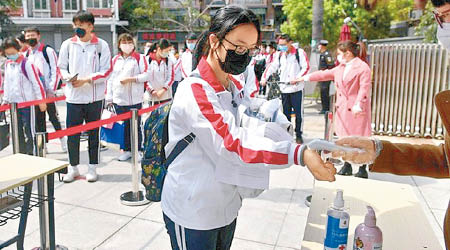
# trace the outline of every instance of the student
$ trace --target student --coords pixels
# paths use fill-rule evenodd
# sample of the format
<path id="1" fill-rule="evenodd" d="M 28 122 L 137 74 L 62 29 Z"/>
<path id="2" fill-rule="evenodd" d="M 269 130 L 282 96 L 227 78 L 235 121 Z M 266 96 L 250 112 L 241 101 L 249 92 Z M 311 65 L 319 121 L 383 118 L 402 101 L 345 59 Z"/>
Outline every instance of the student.
<path id="1" fill-rule="evenodd" d="M 28 50 L 28 46 L 26 42 L 24 33 L 22 30 L 21 33 L 16 36 L 16 41 L 19 43 L 20 49 L 19 53 L 21 54 L 25 54 Z"/>
<path id="2" fill-rule="evenodd" d="M 56 97 L 55 93 L 58 87 L 59 81 L 60 80 L 59 71 L 57 64 L 58 59 L 54 49 L 40 42 L 41 38 L 40 32 L 37 27 L 29 27 L 25 29 L 25 42 L 29 48 L 25 55 L 37 68 L 42 76 L 44 86 L 46 91 L 47 97 Z M 50 120 L 55 130 L 60 130 L 62 129 L 55 103 L 53 102 L 47 104 L 47 112 Z M 46 112 L 40 112 L 36 106 L 35 110 L 36 114 L 36 132 L 46 132 Z M 67 152 L 67 140 L 65 136 L 60 139 L 62 151 Z"/>
<path id="3" fill-rule="evenodd" d="M 3 104 L 10 103 L 19 103 L 36 100 L 46 99 L 44 87 L 38 75 L 38 69 L 20 53 L 21 47 L 15 38 L 7 38 L 3 44 L 5 51 L 5 53 L 8 59 L 5 64 L 5 71 Z M 31 122 L 31 108 L 28 107 L 18 109 L 18 125 L 19 147 L 19 152 L 26 154 L 33 155 L 33 140 Z M 46 104 L 44 103 L 38 105 L 41 112 L 45 112 L 46 108 Z"/>
<path id="4" fill-rule="evenodd" d="M 289 121 L 291 120 L 291 111 L 294 110 L 296 119 L 295 122 L 295 130 L 297 142 L 302 144 L 303 140 L 302 134 L 303 132 L 303 95 L 304 83 L 290 84 L 291 81 L 307 74 L 309 70 L 309 62 L 306 54 L 303 49 L 294 47 L 292 39 L 286 35 L 282 35 L 278 41 L 278 46 L 280 50 L 268 69 L 261 79 L 261 85 L 265 86 L 268 79 L 275 72 L 279 71 L 280 82 L 284 83 L 286 84 L 280 85 L 281 94 L 283 106 L 283 112 Z"/>
<path id="5" fill-rule="evenodd" d="M 183 78 L 187 78 L 193 70 L 192 60 L 193 52 L 194 52 L 198 37 L 195 33 L 190 33 L 186 38 L 186 49 L 181 56 L 181 61 L 182 67 L 181 67 Z"/>
<path id="6" fill-rule="evenodd" d="M 175 53 L 169 55 L 169 57 L 172 61 L 174 69 L 174 82 L 172 85 L 172 95 L 174 98 L 178 85 L 182 80 L 183 79 L 181 65 L 181 58 L 178 51 L 173 52 Z"/>
<path id="7" fill-rule="evenodd" d="M 237 108 L 243 97 L 241 88 L 232 81 L 231 75 L 238 75 L 244 72 L 252 56 L 256 53 L 259 39 L 261 35 L 259 21 L 256 15 L 247 8 L 232 5 L 220 8 L 212 18 L 210 28 L 200 36 L 193 63 L 196 69 L 193 73 L 194 77 L 187 78 L 179 86 L 177 97 L 173 101 L 168 124 L 169 141 L 165 149 L 168 156 L 178 142 L 191 133 L 197 136 L 168 168 L 163 187 L 161 204 L 165 223 L 171 241 L 172 249 L 177 250 L 185 249 L 196 250 L 230 249 L 235 229 L 237 216 L 242 203 L 238 186 L 218 181 L 214 171 L 234 166 L 253 168 L 265 173 L 271 166 L 286 167 L 295 164 L 305 163 L 317 179 L 330 181 L 334 180 L 335 169 L 331 163 L 324 163 L 317 153 L 291 141 L 276 142 L 271 139 L 256 135 L 255 131 L 237 126 L 236 118 Z M 232 171 L 223 171 L 228 175 Z"/>
<path id="8" fill-rule="evenodd" d="M 146 77 L 148 66 L 145 56 L 136 52 L 135 49 L 135 42 L 133 38 L 130 34 L 125 33 L 118 36 L 118 46 L 119 54 L 114 57 L 112 61 L 113 65 L 113 70 L 107 84 L 106 102 L 114 104 L 115 109 L 118 114 L 126 113 L 132 109 L 142 109 L 143 95 L 145 91 L 144 82 L 138 80 Z M 125 129 L 123 154 L 119 156 L 118 161 L 125 161 L 131 158 L 130 125 L 130 120 L 125 120 Z M 140 121 L 140 115 L 138 118 L 138 144 L 140 149 L 142 139 Z"/>
<path id="9" fill-rule="evenodd" d="M 144 77 L 137 79 L 140 81 L 148 81 L 149 85 L 150 101 L 154 104 L 158 104 L 162 102 L 167 101 L 172 99 L 172 91 L 171 87 L 174 81 L 174 70 L 173 61 L 169 59 L 169 55 L 171 50 L 171 45 L 169 41 L 165 39 L 161 39 L 160 41 L 154 44 L 150 51 L 148 58 L 149 63 L 148 74 Z"/>
<path id="10" fill-rule="evenodd" d="M 61 72 L 62 78 L 68 82 L 65 88 L 67 107 L 66 127 L 71 127 L 95 121 L 100 120 L 105 96 L 106 81 L 112 70 L 110 50 L 107 43 L 103 40 L 99 38 L 93 33 L 94 27 L 94 17 L 90 12 L 84 11 L 79 11 L 72 17 L 75 36 L 63 42 L 61 46 L 58 63 Z M 90 182 L 95 182 L 98 177 L 96 171 L 99 161 L 99 153 L 100 149 L 99 136 L 99 129 L 97 128 L 89 131 L 89 169 L 85 179 Z M 80 134 L 76 134 L 68 137 L 68 149 L 70 165 L 68 168 L 68 172 L 64 177 L 64 182 L 71 182 L 79 175 L 78 164 L 79 166 L 80 138 Z"/>

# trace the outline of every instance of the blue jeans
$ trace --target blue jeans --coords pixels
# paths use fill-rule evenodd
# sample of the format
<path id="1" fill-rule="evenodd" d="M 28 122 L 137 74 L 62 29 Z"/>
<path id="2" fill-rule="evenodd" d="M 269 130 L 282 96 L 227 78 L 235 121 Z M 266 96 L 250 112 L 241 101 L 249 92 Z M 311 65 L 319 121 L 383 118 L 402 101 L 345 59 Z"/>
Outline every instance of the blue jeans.
<path id="1" fill-rule="evenodd" d="M 123 150 L 126 151 L 131 151 L 130 123 L 130 119 L 124 121 L 125 128 L 124 135 L 124 146 Z M 139 104 L 127 106 L 119 106 L 121 105 L 114 104 L 115 109 L 118 115 L 124 113 L 128 112 L 132 109 L 138 109 L 138 110 L 142 108 L 142 104 Z M 141 120 L 141 116 L 138 116 L 138 150 L 140 150 L 141 152 L 142 146 L 142 141 Z"/>
<path id="2" fill-rule="evenodd" d="M 289 93 L 282 93 L 281 96 L 282 98 L 283 112 L 289 121 L 291 121 L 291 112 L 293 108 L 295 115 L 296 118 L 295 123 L 295 133 L 297 138 L 301 138 L 302 137 L 303 123 L 302 125 L 303 112 L 302 108 L 303 102 L 303 95 L 302 91 L 297 91 L 299 92 Z"/>
<path id="3" fill-rule="evenodd" d="M 170 218 L 163 214 L 165 225 L 171 241 L 172 250 L 230 250 L 236 226 L 236 219 L 229 225 L 220 228 L 209 230 L 198 230 L 188 229 L 174 223 Z"/>

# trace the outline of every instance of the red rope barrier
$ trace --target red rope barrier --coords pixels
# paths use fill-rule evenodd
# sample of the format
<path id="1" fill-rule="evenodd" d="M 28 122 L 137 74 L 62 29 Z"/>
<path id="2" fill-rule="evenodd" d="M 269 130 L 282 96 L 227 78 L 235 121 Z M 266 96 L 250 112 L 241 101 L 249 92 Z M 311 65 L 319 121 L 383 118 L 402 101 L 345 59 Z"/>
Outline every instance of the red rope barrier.
<path id="1" fill-rule="evenodd" d="M 106 124 L 126 120 L 131 118 L 131 112 L 127 112 L 107 119 L 92 122 L 82 125 L 80 125 L 68 128 L 63 130 L 59 130 L 48 134 L 48 140 L 51 140 L 64 137 L 65 136 L 69 136 L 74 135 L 80 133 L 84 131 L 88 131 L 93 129 L 98 128 Z M 163 104 L 159 104 L 138 111 L 138 115 L 142 115 L 142 114 L 151 112 Z"/>
<path id="2" fill-rule="evenodd" d="M 67 98 L 64 96 L 60 96 L 58 97 L 54 97 L 41 100 L 36 100 L 19 103 L 18 104 L 18 108 L 23 108 L 38 105 L 42 103 L 51 103 L 64 100 Z M 10 109 L 11 107 L 11 105 L 10 104 L 0 105 L 0 112 L 2 112 Z"/>

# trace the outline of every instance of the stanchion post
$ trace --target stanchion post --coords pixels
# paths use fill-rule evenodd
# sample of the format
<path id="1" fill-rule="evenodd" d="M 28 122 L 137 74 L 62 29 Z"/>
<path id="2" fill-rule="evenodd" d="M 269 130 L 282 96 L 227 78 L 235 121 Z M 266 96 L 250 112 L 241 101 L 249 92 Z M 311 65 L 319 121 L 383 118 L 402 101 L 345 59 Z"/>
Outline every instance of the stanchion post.
<path id="1" fill-rule="evenodd" d="M 139 155 L 138 148 L 138 109 L 131 109 L 130 129 L 131 143 L 131 149 L 132 157 L 131 161 L 132 165 L 132 191 L 127 192 L 122 194 L 120 198 L 122 204 L 130 206 L 136 206 L 148 204 L 150 201 L 146 199 L 144 193 L 141 191 L 139 191 L 139 171 L 140 169 L 138 165 L 138 153 Z"/>
<path id="2" fill-rule="evenodd" d="M 10 113 L 11 125 L 12 144 L 13 148 L 13 153 L 15 154 L 19 153 L 19 148 L 20 150 L 19 144 L 18 125 L 18 104 L 16 103 L 11 103 Z"/>
<path id="3" fill-rule="evenodd" d="M 50 249 L 49 230 L 49 221 L 48 206 L 47 202 L 43 202 L 39 208 L 40 237 L 40 243 L 41 241 L 40 249 Z M 34 145 L 35 149 L 34 150 L 36 156 L 41 157 L 45 157 L 46 132 L 36 132 L 34 139 Z M 48 183 L 45 177 L 38 178 L 38 196 L 42 199 L 49 196 L 47 192 L 48 188 Z"/>

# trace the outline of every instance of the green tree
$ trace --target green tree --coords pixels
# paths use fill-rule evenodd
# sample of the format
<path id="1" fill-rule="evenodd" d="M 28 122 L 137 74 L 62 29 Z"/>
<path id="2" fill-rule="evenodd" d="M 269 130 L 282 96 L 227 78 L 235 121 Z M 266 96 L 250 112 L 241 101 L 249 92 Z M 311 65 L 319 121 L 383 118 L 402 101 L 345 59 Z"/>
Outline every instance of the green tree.
<path id="1" fill-rule="evenodd" d="M 433 7 L 429 2 L 424 10 L 424 14 L 421 16 L 419 25 L 415 27 L 415 35 L 422 36 L 424 36 L 424 42 L 431 43 L 436 43 L 437 41 L 436 33 L 437 31 L 437 24 L 434 18 L 434 16 L 432 12 L 433 11 Z"/>
<path id="2" fill-rule="evenodd" d="M 13 0 L 0 0 L 0 38 L 3 38 L 11 34 L 5 31 L 4 27 L 11 27 L 13 24 L 9 17 L 8 12 L 16 9 L 17 5 L 18 6 L 17 1 Z"/>
<path id="3" fill-rule="evenodd" d="M 146 29 L 154 27 L 163 24 L 157 21 L 158 19 L 155 20 L 155 16 L 158 16 L 160 12 L 160 4 L 158 0 L 128 0 L 123 2 L 120 13 L 120 19 L 129 21 L 128 27 L 122 27 L 122 29 L 128 32 L 133 33 L 140 29 Z"/>
<path id="4" fill-rule="evenodd" d="M 362 8 L 354 8 L 354 1 L 348 0 L 324 0 L 324 17 L 323 30 L 324 38 L 330 42 L 330 47 L 334 47 L 338 41 L 341 27 L 342 27 L 344 18 L 348 16 L 361 28 L 364 38 L 371 39 L 383 38 L 389 36 L 390 24 L 392 20 L 392 16 L 389 10 L 388 4 L 379 3 L 376 9 L 369 11 Z M 312 0 L 283 0 L 283 10 L 288 19 L 281 27 L 281 31 L 288 34 L 294 39 L 298 41 L 304 46 L 310 44 L 312 24 Z M 352 37 L 355 38 L 359 35 L 356 29 L 352 28 Z"/>

